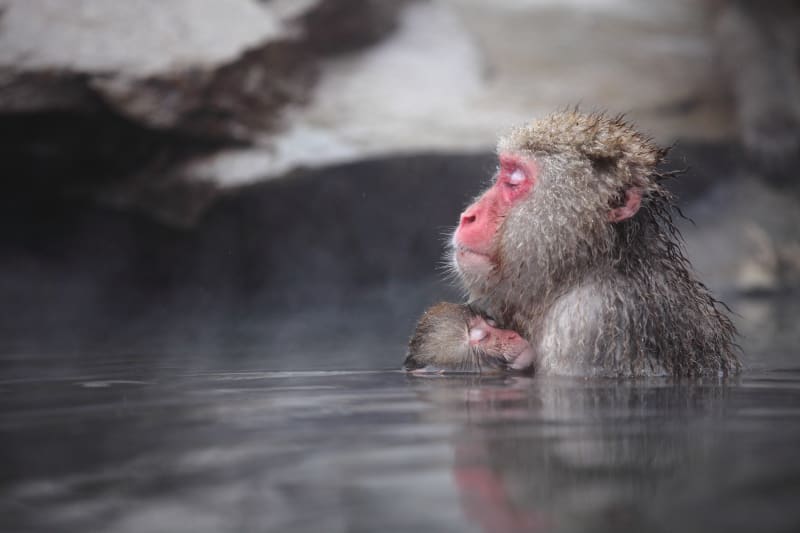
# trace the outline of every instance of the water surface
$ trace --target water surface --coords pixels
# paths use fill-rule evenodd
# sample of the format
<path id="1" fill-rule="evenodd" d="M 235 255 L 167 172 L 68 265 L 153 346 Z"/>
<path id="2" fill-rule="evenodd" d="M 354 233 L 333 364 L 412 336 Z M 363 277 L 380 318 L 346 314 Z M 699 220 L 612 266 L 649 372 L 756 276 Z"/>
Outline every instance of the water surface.
<path id="1" fill-rule="evenodd" d="M 748 370 L 740 379 L 699 381 L 449 377 L 413 377 L 396 370 L 320 371 L 261 371 L 249 364 L 218 362 L 216 369 L 196 369 L 177 360 L 143 356 L 87 357 L 67 365 L 58 356 L 25 358 L 24 362 L 3 358 L 9 370 L 0 383 L 0 452 L 3 458 L 0 509 L 4 531 L 158 532 L 163 531 L 326 531 L 796 531 L 800 525 L 800 366 L 797 356 L 796 303 L 752 302 L 740 317 L 748 351 Z M 399 361 L 401 353 L 379 356 Z"/>

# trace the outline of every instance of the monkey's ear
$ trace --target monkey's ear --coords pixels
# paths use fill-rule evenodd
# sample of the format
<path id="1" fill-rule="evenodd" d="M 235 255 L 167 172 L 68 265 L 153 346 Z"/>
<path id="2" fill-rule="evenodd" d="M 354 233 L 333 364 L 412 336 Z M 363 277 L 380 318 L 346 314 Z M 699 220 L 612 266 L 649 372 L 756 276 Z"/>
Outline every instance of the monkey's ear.
<path id="1" fill-rule="evenodd" d="M 642 189 L 635 187 L 625 190 L 625 198 L 623 203 L 621 206 L 612 208 L 609 214 L 609 220 L 612 222 L 620 222 L 634 216 L 641 206 L 642 194 Z"/>

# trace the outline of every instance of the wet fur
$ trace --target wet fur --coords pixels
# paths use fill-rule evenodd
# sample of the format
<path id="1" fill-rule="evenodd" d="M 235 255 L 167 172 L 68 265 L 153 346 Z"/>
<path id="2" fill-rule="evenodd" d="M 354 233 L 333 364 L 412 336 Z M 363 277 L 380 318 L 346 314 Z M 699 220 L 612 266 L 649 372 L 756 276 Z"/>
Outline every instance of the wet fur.
<path id="1" fill-rule="evenodd" d="M 500 370 L 506 366 L 501 358 L 469 343 L 469 321 L 476 313 L 466 304 L 440 303 L 428 309 L 419 320 L 413 336 L 409 342 L 404 366 L 405 370 L 415 370 L 428 367 L 455 372 L 477 373 Z"/>
<path id="2" fill-rule="evenodd" d="M 529 196 L 511 209 L 499 230 L 495 256 L 500 258 L 492 274 L 483 278 L 460 276 L 475 308 L 500 320 L 504 327 L 516 330 L 536 348 L 541 366 L 535 371 L 553 374 L 615 376 L 692 375 L 712 373 L 737 373 L 741 368 L 734 343 L 735 327 L 705 286 L 694 277 L 672 218 L 675 211 L 671 194 L 660 184 L 665 177 L 656 170 L 667 153 L 620 118 L 566 111 L 516 129 L 500 139 L 497 150 L 533 157 L 539 168 L 536 185 Z M 618 207 L 632 187 L 642 192 L 642 206 L 632 218 L 614 223 L 608 221 L 609 210 Z"/>

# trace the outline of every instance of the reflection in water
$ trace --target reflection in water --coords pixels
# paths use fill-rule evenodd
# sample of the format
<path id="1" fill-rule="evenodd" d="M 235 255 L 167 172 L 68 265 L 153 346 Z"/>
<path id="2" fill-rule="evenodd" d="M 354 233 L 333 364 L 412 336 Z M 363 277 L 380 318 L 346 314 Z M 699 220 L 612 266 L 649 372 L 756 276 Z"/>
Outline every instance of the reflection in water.
<path id="1" fill-rule="evenodd" d="M 411 377 L 400 372 L 322 373 L 221 372 L 146 376 L 126 380 L 85 370 L 64 379 L 0 382 L 5 401 L 0 416 L 0 450 L 7 466 L 1 485 L 0 513 L 9 531 L 495 531 L 790 530 L 799 524 L 800 464 L 796 451 L 800 432 L 800 370 L 785 369 L 744 377 L 739 383 L 694 382 L 452 377 Z"/>
<path id="2" fill-rule="evenodd" d="M 676 384 L 654 380 L 639 382 L 510 379 L 505 382 L 489 382 L 452 378 L 445 389 L 439 382 L 419 385 L 420 395 L 427 398 L 445 418 L 463 401 L 467 418 L 452 440 L 455 453 L 454 478 L 463 498 L 464 510 L 488 531 L 508 531 L 570 529 L 594 523 L 598 529 L 605 523 L 610 528 L 647 523 L 637 502 L 658 495 L 658 490 L 684 472 L 713 459 L 695 429 L 714 425 L 723 415 L 728 389 L 726 385 L 696 383 Z"/>

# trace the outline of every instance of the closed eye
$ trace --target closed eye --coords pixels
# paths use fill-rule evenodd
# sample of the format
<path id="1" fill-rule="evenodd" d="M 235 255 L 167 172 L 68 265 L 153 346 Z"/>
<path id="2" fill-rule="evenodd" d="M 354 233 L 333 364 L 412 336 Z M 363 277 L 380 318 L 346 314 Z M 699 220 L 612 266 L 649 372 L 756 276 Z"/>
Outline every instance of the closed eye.
<path id="1" fill-rule="evenodd" d="M 516 168 L 509 176 L 508 183 L 514 186 L 521 184 L 525 179 L 525 174 L 520 168 Z"/>
<path id="2" fill-rule="evenodd" d="M 472 328 L 469 333 L 469 337 L 470 341 L 474 342 L 478 342 L 486 338 L 488 334 L 488 331 L 478 328 Z"/>

